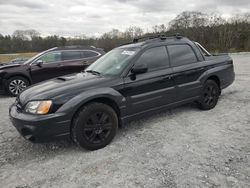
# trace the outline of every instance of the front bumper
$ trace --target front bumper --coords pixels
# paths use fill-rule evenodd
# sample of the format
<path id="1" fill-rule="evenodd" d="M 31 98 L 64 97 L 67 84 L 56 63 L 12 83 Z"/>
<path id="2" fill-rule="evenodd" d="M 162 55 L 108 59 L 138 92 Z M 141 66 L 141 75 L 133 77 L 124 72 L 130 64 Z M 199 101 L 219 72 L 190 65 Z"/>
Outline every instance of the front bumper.
<path id="1" fill-rule="evenodd" d="M 9 116 L 11 121 L 20 134 L 26 139 L 32 142 L 46 142 L 57 139 L 61 139 L 70 138 L 70 128 L 71 120 L 66 118 L 68 117 L 65 114 L 61 113 L 57 113 L 45 115 L 36 115 L 19 112 L 15 104 L 14 104 L 10 107 L 9 112 Z"/>

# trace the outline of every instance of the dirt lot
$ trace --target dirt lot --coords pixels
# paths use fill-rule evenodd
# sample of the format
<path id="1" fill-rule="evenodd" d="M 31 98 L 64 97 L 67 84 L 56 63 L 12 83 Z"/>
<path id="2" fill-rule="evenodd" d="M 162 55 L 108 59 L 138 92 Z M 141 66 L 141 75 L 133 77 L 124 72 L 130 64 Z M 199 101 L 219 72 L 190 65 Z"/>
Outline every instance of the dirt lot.
<path id="1" fill-rule="evenodd" d="M 216 108 L 210 111 L 200 111 L 192 104 L 183 106 L 140 121 L 131 123 L 121 129 L 113 142 L 105 148 L 94 152 L 85 151 L 68 142 L 61 142 L 46 144 L 33 144 L 26 141 L 20 136 L 11 124 L 8 118 L 8 107 L 15 100 L 12 98 L 0 97 L 0 177 L 1 187 L 33 187 L 92 187 L 146 187 L 150 188 L 159 187 L 250 187 L 250 54 L 243 55 L 232 55 L 235 63 L 236 79 L 234 84 L 222 92 L 222 95 Z"/>

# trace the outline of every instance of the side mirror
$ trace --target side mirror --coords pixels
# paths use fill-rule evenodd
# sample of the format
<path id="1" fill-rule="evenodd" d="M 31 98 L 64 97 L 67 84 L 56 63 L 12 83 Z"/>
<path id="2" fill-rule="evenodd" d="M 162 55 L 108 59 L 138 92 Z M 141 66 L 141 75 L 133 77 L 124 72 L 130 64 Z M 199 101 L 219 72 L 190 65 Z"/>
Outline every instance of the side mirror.
<path id="1" fill-rule="evenodd" d="M 41 59 L 37 61 L 37 66 L 42 67 L 43 63 L 43 61 Z"/>
<path id="2" fill-rule="evenodd" d="M 136 67 L 136 65 L 132 68 L 131 73 L 135 74 L 139 74 L 146 73 L 148 70 L 148 68 L 146 64 L 140 64 L 142 65 L 137 65 Z"/>

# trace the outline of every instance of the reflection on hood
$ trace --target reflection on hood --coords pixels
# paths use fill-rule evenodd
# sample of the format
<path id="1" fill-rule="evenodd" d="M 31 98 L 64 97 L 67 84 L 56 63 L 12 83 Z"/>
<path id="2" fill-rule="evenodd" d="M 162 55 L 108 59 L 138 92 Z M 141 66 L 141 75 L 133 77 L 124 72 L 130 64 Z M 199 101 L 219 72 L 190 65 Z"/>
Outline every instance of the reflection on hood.
<path id="1" fill-rule="evenodd" d="M 2 63 L 4 64 L 0 64 L 0 70 L 8 68 L 20 66 L 22 64 L 14 63 Z"/>

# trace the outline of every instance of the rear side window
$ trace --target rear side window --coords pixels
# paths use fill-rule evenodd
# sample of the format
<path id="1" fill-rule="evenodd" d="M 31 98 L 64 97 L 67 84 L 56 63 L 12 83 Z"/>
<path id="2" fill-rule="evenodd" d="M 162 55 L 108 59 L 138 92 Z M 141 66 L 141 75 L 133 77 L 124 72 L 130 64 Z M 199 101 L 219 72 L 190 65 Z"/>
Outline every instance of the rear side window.
<path id="1" fill-rule="evenodd" d="M 98 53 L 91 51 L 83 51 L 83 56 L 84 58 L 95 57 L 99 55 Z"/>
<path id="2" fill-rule="evenodd" d="M 171 63 L 173 67 L 189 64 L 197 62 L 197 58 L 192 49 L 189 45 L 183 44 L 181 45 L 171 45 L 167 46 L 169 54 L 171 61 Z"/>
<path id="3" fill-rule="evenodd" d="M 66 51 L 62 52 L 62 59 L 65 60 L 70 60 L 81 59 L 81 52 L 77 51 Z"/>
<path id="4" fill-rule="evenodd" d="M 169 67 L 168 55 L 165 46 L 159 46 L 161 47 L 156 47 L 146 50 L 139 58 L 136 63 L 136 65 L 145 64 L 147 65 L 148 69 L 148 71 L 151 71 L 163 68 L 165 68 Z"/>

